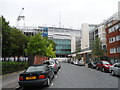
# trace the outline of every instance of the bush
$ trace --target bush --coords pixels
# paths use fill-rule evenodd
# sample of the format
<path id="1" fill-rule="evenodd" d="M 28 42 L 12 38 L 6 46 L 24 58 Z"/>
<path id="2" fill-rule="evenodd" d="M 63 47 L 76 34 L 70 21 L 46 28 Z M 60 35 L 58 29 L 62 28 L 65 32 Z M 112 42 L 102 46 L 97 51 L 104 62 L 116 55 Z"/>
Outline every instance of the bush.
<path id="1" fill-rule="evenodd" d="M 26 62 L 22 62 L 8 61 L 9 62 L 2 61 L 2 75 L 9 73 L 16 72 L 17 71 L 26 69 L 28 67 L 28 63 Z"/>

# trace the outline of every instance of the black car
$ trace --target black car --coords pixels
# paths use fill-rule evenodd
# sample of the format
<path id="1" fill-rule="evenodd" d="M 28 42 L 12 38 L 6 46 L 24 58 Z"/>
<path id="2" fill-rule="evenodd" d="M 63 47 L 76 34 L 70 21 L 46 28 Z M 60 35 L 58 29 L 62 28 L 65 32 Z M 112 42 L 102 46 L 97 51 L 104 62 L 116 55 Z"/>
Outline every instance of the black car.
<path id="1" fill-rule="evenodd" d="M 88 67 L 94 69 L 95 69 L 97 65 L 96 64 L 98 63 L 91 61 L 92 62 L 88 63 Z"/>
<path id="2" fill-rule="evenodd" d="M 39 86 L 43 85 L 48 87 L 49 86 L 51 81 L 54 77 L 54 73 L 48 65 L 35 65 L 28 67 L 28 69 L 26 71 L 19 75 L 19 82 L 18 82 L 21 87 L 26 87 L 35 86 Z"/>

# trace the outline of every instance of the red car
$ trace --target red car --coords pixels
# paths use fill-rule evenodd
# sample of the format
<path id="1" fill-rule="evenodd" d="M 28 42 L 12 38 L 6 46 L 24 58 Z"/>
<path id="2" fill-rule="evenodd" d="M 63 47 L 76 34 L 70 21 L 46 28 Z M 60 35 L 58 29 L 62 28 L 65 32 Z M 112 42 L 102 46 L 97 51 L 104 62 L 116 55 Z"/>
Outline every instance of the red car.
<path id="1" fill-rule="evenodd" d="M 105 61 L 101 61 L 97 63 L 97 65 L 96 69 L 99 70 L 99 69 L 103 71 L 103 72 L 108 71 L 109 71 L 110 66 L 111 66 L 113 65 L 109 63 L 111 62 Z"/>

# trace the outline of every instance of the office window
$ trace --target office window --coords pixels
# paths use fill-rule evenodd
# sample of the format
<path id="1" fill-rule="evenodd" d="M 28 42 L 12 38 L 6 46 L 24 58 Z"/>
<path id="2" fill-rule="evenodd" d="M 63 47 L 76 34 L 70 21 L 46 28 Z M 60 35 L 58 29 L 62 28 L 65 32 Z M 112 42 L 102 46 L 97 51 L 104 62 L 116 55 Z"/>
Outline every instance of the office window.
<path id="1" fill-rule="evenodd" d="M 116 53 L 116 48 L 111 48 L 110 51 L 110 53 Z"/>

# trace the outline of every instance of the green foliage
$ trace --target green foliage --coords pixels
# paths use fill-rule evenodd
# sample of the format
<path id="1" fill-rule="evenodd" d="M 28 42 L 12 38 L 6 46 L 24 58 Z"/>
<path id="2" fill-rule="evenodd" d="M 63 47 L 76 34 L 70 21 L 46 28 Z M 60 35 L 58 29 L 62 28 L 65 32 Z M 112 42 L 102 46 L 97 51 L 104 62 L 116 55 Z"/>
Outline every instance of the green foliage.
<path id="1" fill-rule="evenodd" d="M 55 57 L 55 51 L 53 51 L 53 47 L 52 44 L 49 44 L 48 48 L 47 46 L 47 51 L 46 56 L 51 57 Z"/>
<path id="2" fill-rule="evenodd" d="M 2 73 L 3 75 L 9 73 L 15 72 L 16 71 L 23 70 L 28 67 L 28 63 L 26 62 L 12 62 L 14 61 L 4 62 L 3 61 L 1 62 L 0 63 L 2 63 Z"/>
<path id="3" fill-rule="evenodd" d="M 93 42 L 92 51 L 92 55 L 95 57 L 99 57 L 105 55 L 103 53 L 102 46 L 101 42 L 99 38 L 95 38 L 95 41 Z"/>
<path id="4" fill-rule="evenodd" d="M 38 55 L 50 57 L 55 57 L 55 52 L 53 50 L 55 43 L 54 43 L 50 40 L 47 38 L 41 36 L 41 33 L 36 34 L 35 36 L 31 36 L 28 43 L 27 44 L 27 48 L 25 50 L 26 54 L 29 55 Z"/>
<path id="5" fill-rule="evenodd" d="M 9 22 L 6 22 L 5 18 L 2 16 L 1 18 L 0 16 L 0 20 L 2 20 L 2 53 L 3 57 L 8 56 L 10 56 L 10 50 L 11 52 L 10 46 L 11 48 L 10 39 L 10 29 L 11 31 L 9 24 Z"/>
<path id="6" fill-rule="evenodd" d="M 25 37 L 25 35 L 21 33 L 22 32 L 16 29 L 17 28 L 12 28 L 11 31 L 11 38 L 10 36 L 11 44 L 11 50 L 12 56 L 20 56 L 24 55 L 24 51 L 25 47 L 27 44 L 28 39 L 26 35 Z"/>
<path id="7" fill-rule="evenodd" d="M 80 54 L 76 54 L 76 59 L 80 59 L 79 60 L 81 59 L 81 55 Z"/>
<path id="8" fill-rule="evenodd" d="M 28 42 L 27 36 L 26 36 L 20 32 L 21 31 L 15 28 L 13 28 L 9 26 L 9 22 L 6 22 L 5 18 L 2 16 L 0 19 L 1 21 L 2 19 L 2 55 L 3 57 L 16 56 L 20 56 L 24 54 L 24 50 L 26 46 L 27 40 Z"/>

